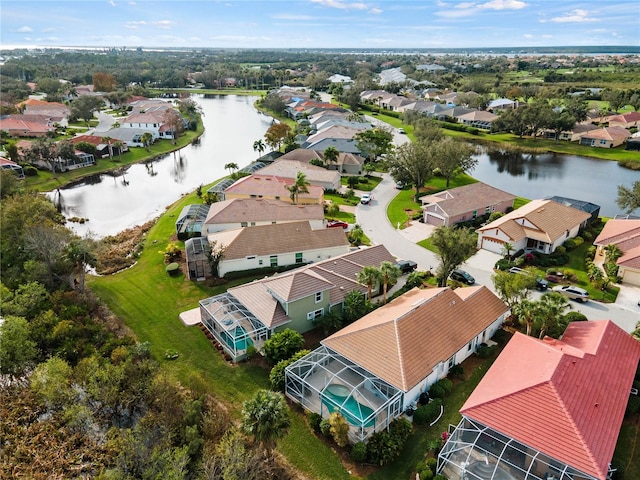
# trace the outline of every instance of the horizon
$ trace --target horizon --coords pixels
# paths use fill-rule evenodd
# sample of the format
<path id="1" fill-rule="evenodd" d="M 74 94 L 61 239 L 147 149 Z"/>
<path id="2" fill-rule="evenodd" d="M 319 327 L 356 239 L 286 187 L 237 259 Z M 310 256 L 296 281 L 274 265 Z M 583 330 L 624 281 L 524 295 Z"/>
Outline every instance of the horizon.
<path id="1" fill-rule="evenodd" d="M 553 2 L 549 0 L 490 0 L 468 1 L 423 0 L 373 1 L 333 0 L 258 1 L 254 0 L 190 0 L 182 2 L 140 0 L 34 1 L 3 0 L 0 6 L 0 42 L 2 50 L 57 48 L 120 49 L 221 49 L 382 50 L 517 49 L 583 47 L 640 47 L 640 2 L 621 0 L 606 2 L 591 0 Z"/>

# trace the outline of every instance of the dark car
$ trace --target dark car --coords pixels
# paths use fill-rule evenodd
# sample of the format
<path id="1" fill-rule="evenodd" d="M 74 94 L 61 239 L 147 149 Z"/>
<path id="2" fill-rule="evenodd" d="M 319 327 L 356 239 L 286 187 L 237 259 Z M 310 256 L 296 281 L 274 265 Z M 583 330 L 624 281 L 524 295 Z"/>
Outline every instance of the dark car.
<path id="1" fill-rule="evenodd" d="M 348 228 L 348 223 L 343 221 L 337 220 L 332 220 L 327 222 L 327 228 L 341 228 L 345 229 Z"/>
<path id="2" fill-rule="evenodd" d="M 537 277 L 535 281 L 536 285 L 536 289 L 540 291 L 546 291 L 548 288 L 548 281 L 540 277 Z M 521 268 L 517 267 L 513 267 L 509 269 L 510 274 L 511 273 L 518 274 L 522 274 L 529 275 L 529 272 Z"/>
<path id="3" fill-rule="evenodd" d="M 467 272 L 463 270 L 459 269 L 454 269 L 451 274 L 450 277 L 452 280 L 467 284 L 468 285 L 472 285 L 475 283 L 475 279 Z"/>
<path id="4" fill-rule="evenodd" d="M 408 273 L 416 270 L 417 268 L 417 263 L 413 261 L 409 260 L 399 260 L 396 264 L 396 266 L 400 269 L 402 273 Z"/>

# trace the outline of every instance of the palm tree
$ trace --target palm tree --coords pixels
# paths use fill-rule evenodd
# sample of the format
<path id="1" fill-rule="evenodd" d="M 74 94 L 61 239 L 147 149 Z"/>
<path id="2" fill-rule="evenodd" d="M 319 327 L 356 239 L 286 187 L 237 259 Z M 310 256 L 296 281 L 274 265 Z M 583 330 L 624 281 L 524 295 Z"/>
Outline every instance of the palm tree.
<path id="1" fill-rule="evenodd" d="M 535 310 L 536 323 L 540 324 L 540 331 L 539 338 L 543 339 L 548 330 L 558 324 L 565 313 L 565 311 L 572 308 L 565 296 L 557 292 L 552 292 L 543 294 Z"/>
<path id="2" fill-rule="evenodd" d="M 259 139 L 253 142 L 253 150 L 258 152 L 259 156 L 262 156 L 262 152 L 267 148 L 262 140 L 263 139 Z"/>
<path id="3" fill-rule="evenodd" d="M 228 170 L 230 171 L 230 175 L 233 175 L 233 172 L 239 169 L 238 163 L 232 162 L 224 165 L 224 169 Z"/>
<path id="4" fill-rule="evenodd" d="M 502 247 L 502 251 L 503 255 L 505 258 L 510 257 L 511 253 L 512 250 L 513 252 L 514 246 L 512 243 L 508 242 L 504 242 Z"/>
<path id="5" fill-rule="evenodd" d="M 153 140 L 153 136 L 150 132 L 146 132 L 141 136 L 141 140 L 143 144 L 145 149 L 147 149 L 148 152 L 149 148 Z"/>
<path id="6" fill-rule="evenodd" d="M 605 262 L 615 264 L 617 260 L 621 257 L 623 253 L 620 249 L 616 244 L 610 244 L 604 247 L 605 255 Z"/>
<path id="7" fill-rule="evenodd" d="M 311 184 L 307 181 L 306 176 L 303 172 L 299 171 L 296 176 L 296 180 L 293 184 L 289 186 L 284 186 L 289 190 L 291 199 L 294 204 L 298 204 L 298 198 L 300 193 L 309 193 L 308 186 Z"/>
<path id="8" fill-rule="evenodd" d="M 526 335 L 531 335 L 531 332 L 534 320 L 535 314 L 536 302 L 525 298 L 518 303 L 513 306 L 511 310 L 512 314 L 518 322 L 526 325 Z"/>
<path id="9" fill-rule="evenodd" d="M 385 261 L 381 263 L 379 270 L 380 270 L 383 286 L 383 304 L 386 304 L 387 298 L 387 290 L 389 284 L 395 284 L 398 279 L 401 275 L 401 271 L 396 265 L 389 261 Z"/>
<path id="10" fill-rule="evenodd" d="M 122 141 L 118 140 L 112 145 L 117 149 L 118 155 L 118 159 L 120 158 L 124 144 Z"/>
<path id="11" fill-rule="evenodd" d="M 274 448 L 277 440 L 285 436 L 288 431 L 290 424 L 290 418 L 287 406 L 284 397 L 281 393 L 262 389 L 257 391 L 254 397 L 243 404 L 242 415 L 242 429 L 249 435 L 253 436 L 254 440 L 270 451 Z"/>
<path id="12" fill-rule="evenodd" d="M 78 283 L 80 291 L 84 291 L 86 267 L 88 265 L 93 265 L 95 261 L 95 257 L 91 251 L 87 242 L 80 240 L 73 240 L 64 248 L 63 258 L 71 264 L 73 268 L 73 277 L 72 286 L 75 286 L 75 275 L 80 274 L 80 280 Z"/>
<path id="13" fill-rule="evenodd" d="M 104 136 L 103 138 L 102 136 L 102 140 L 107 143 L 108 147 L 109 154 L 110 160 L 113 160 L 113 147 L 111 143 L 112 138 L 108 136 Z"/>
<path id="14" fill-rule="evenodd" d="M 334 147 L 330 146 L 325 149 L 325 150 L 323 154 L 323 158 L 325 161 L 325 166 L 328 161 L 329 164 L 333 163 L 336 163 L 339 157 L 340 152 Z"/>
<path id="15" fill-rule="evenodd" d="M 362 284 L 367 286 L 367 300 L 371 301 L 372 295 L 373 286 L 380 281 L 382 276 L 381 271 L 377 267 L 371 266 L 365 266 L 357 275 L 357 281 Z"/>

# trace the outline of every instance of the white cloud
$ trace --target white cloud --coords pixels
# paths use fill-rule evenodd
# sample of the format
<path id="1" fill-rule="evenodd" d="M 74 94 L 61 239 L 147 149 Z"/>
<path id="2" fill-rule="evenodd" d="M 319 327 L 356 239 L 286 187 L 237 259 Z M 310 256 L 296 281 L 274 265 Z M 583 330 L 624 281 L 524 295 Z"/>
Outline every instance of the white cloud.
<path id="1" fill-rule="evenodd" d="M 374 8 L 376 7 L 369 9 L 369 13 L 378 15 L 379 14 L 383 13 L 383 10 L 378 8 Z"/>
<path id="2" fill-rule="evenodd" d="M 339 0 L 311 0 L 312 3 L 316 3 L 321 5 L 327 7 L 345 10 L 364 10 L 368 8 L 365 3 L 358 2 L 350 3 Z"/>
<path id="3" fill-rule="evenodd" d="M 588 16 L 589 12 L 585 10 L 581 9 L 575 9 L 565 14 L 564 16 L 552 18 L 551 21 L 558 23 L 572 23 L 595 22 L 599 20 Z"/>
<path id="4" fill-rule="evenodd" d="M 152 25 L 156 26 L 162 29 L 171 29 L 171 27 L 175 25 L 176 22 L 169 20 L 163 20 L 159 21 L 151 22 L 151 26 Z"/>
<path id="5" fill-rule="evenodd" d="M 492 0 L 483 4 L 479 4 L 478 8 L 486 9 L 501 10 L 516 10 L 524 8 L 526 5 L 526 3 L 518 0 Z"/>
<path id="6" fill-rule="evenodd" d="M 27 26 L 24 26 L 17 29 L 17 32 L 22 33 L 28 33 L 33 32 L 33 29 L 31 27 Z"/>
<path id="7" fill-rule="evenodd" d="M 125 28 L 133 29 L 137 29 L 139 26 L 143 26 L 148 24 L 144 21 L 128 21 L 130 22 L 125 22 Z"/>
<path id="8" fill-rule="evenodd" d="M 113 7 L 117 6 L 116 5 L 114 0 L 109 0 L 109 2 L 108 3 Z"/>
<path id="9" fill-rule="evenodd" d="M 464 3 L 460 3 L 456 5 L 455 4 L 455 8 L 462 9 L 466 9 L 475 7 L 476 4 L 473 2 L 468 2 Z"/>
<path id="10" fill-rule="evenodd" d="M 478 10 L 474 8 L 461 9 L 463 8 L 458 8 L 453 10 L 444 10 L 435 12 L 436 16 L 447 18 L 457 18 L 469 16 L 475 14 Z"/>
<path id="11" fill-rule="evenodd" d="M 271 18 L 282 20 L 298 21 L 311 20 L 313 19 L 313 17 L 308 15 L 295 15 L 293 14 L 284 13 L 280 14 L 276 14 L 271 16 Z"/>
<path id="12" fill-rule="evenodd" d="M 533 37 L 533 35 L 531 34 L 524 34 L 523 36 L 528 39 L 534 38 Z"/>

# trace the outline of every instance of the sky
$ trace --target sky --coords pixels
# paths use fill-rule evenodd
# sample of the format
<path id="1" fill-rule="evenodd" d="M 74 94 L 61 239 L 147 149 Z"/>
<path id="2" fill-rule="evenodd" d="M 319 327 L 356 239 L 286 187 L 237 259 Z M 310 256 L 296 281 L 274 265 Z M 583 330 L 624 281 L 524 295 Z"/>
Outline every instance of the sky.
<path id="1" fill-rule="evenodd" d="M 0 42 L 2 48 L 71 46 L 75 47 L 286 48 L 345 48 L 354 49 L 377 48 L 476 48 L 603 45 L 640 46 L 640 0 L 489 0 L 467 1 L 430 0 L 156 0 L 56 0 L 50 1 L 0 0 Z"/>

